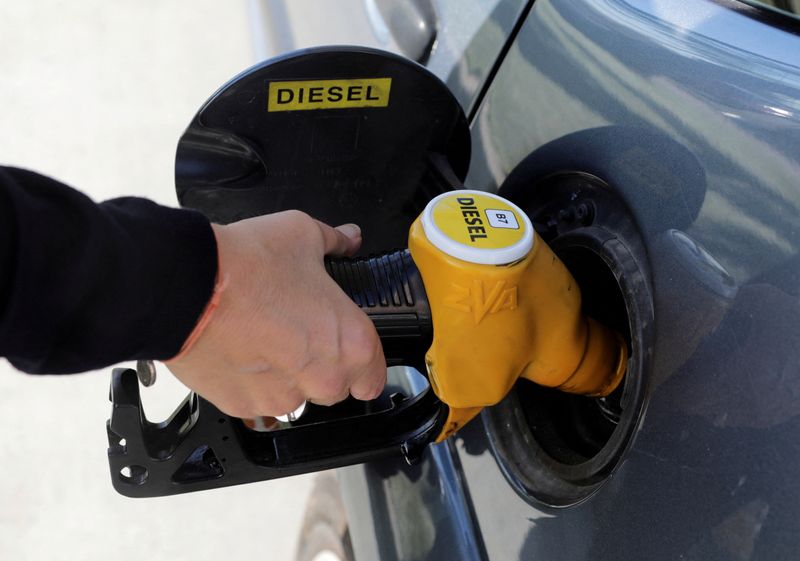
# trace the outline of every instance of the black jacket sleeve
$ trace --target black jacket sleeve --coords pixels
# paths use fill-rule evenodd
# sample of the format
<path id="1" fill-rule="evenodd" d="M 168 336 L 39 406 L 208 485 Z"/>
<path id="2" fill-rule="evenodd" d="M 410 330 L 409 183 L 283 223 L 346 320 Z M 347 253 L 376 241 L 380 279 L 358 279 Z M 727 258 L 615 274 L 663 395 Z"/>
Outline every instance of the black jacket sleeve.
<path id="1" fill-rule="evenodd" d="M 130 359 L 167 359 L 177 354 L 202 312 L 213 291 L 217 265 L 216 241 L 208 219 L 193 211 L 167 208 L 141 198 L 122 198 L 96 204 L 82 194 L 54 180 L 29 171 L 0 167 L 0 356 L 7 357 L 16 368 L 33 373 L 62 373 L 86 371 Z"/>

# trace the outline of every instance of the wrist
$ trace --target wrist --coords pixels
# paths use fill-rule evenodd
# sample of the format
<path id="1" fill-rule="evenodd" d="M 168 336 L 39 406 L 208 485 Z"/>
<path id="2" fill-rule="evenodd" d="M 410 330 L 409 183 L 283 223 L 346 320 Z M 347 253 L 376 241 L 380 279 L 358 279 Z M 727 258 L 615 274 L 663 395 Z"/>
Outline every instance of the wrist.
<path id="1" fill-rule="evenodd" d="M 188 354 L 210 323 L 218 307 L 221 298 L 228 285 L 229 275 L 222 269 L 222 260 L 220 256 L 222 249 L 221 239 L 224 226 L 215 224 L 210 224 L 215 237 L 217 250 L 217 272 L 214 287 L 210 297 L 191 332 L 187 337 L 178 353 L 173 357 L 167 360 L 166 363 L 172 363 L 180 359 Z"/>

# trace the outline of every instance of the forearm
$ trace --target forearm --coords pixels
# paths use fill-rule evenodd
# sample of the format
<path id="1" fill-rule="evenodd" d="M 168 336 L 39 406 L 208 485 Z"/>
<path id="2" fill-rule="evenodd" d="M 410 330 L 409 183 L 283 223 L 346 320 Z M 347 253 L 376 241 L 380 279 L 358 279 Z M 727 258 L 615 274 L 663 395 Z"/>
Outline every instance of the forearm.
<path id="1" fill-rule="evenodd" d="M 244 417 L 284 414 L 307 400 L 326 406 L 346 398 L 373 399 L 381 392 L 387 376 L 381 344 L 371 322 L 325 272 L 324 255 L 351 255 L 361 244 L 361 232 L 355 224 L 333 228 L 297 211 L 276 213 L 217 228 L 217 238 L 207 220 L 196 212 L 164 208 L 143 199 L 127 198 L 96 205 L 81 194 L 53 180 L 29 172 L 0 168 L 0 202 L 4 204 L 0 234 L 4 239 L 0 283 L 6 286 L 5 308 L 0 310 L 0 353 L 21 370 L 39 373 L 61 373 L 94 369 L 127 359 L 170 359 L 179 353 L 211 298 L 220 264 L 220 286 L 208 310 L 216 309 L 190 338 L 196 343 L 167 364 L 179 379 L 229 414 Z"/>
<path id="2" fill-rule="evenodd" d="M 15 366 L 25 371 L 55 373 L 82 371 L 136 358 L 167 359 L 176 354 L 195 324 L 213 290 L 217 264 L 215 239 L 208 221 L 196 212 L 162 207 L 144 199 L 126 198 L 95 204 L 85 196 L 49 178 L 21 170 L 0 167 L 1 232 L 4 241 L 0 247 L 0 285 L 4 285 L 5 306 L 0 308 L 0 356 L 7 356 Z"/>
<path id="3" fill-rule="evenodd" d="M 14 268 L 13 264 L 15 256 L 14 252 L 16 245 L 16 222 L 12 209 L 12 202 L 9 194 L 6 189 L 0 187 L 0 319 L 4 316 L 5 312 L 10 296 L 10 287 Z M 0 184 L 4 178 L 0 174 Z"/>

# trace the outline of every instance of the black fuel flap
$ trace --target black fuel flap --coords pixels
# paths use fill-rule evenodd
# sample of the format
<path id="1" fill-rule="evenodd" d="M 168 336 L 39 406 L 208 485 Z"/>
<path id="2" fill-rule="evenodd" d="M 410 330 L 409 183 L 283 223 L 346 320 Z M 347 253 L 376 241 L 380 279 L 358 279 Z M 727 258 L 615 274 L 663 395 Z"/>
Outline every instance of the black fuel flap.
<path id="1" fill-rule="evenodd" d="M 363 255 L 406 246 L 409 226 L 431 198 L 463 180 L 470 160 L 470 139 L 468 125 L 462 109 L 447 87 L 424 67 L 394 54 L 360 47 L 326 47 L 301 51 L 270 60 L 246 71 L 224 86 L 202 107 L 179 142 L 176 160 L 176 186 L 180 205 L 200 210 L 215 222 L 226 223 L 287 209 L 299 209 L 331 225 L 352 222 L 361 225 L 364 237 Z"/>
<path id="2" fill-rule="evenodd" d="M 393 54 L 360 47 L 323 47 L 291 53 L 257 65 L 229 81 L 201 108 L 180 140 L 176 158 L 176 185 L 180 205 L 201 211 L 213 221 L 221 224 L 288 209 L 298 209 L 332 225 L 355 221 L 365 235 L 361 255 L 385 254 L 332 270 L 365 272 L 361 299 L 345 287 L 352 274 L 333 275 L 375 323 L 391 364 L 411 366 L 424 373 L 424 353 L 430 343 L 430 316 L 422 287 L 416 291 L 422 298 L 399 298 L 414 281 L 398 263 L 406 262 L 400 252 L 390 260 L 385 253 L 406 246 L 409 226 L 433 196 L 460 186 L 469 166 L 470 142 L 468 124 L 460 105 L 443 83 L 422 66 Z M 165 423 L 148 422 L 142 407 L 135 370 L 116 369 L 111 382 L 112 415 L 108 423 L 109 461 L 114 488 L 123 495 L 138 497 L 169 495 L 318 471 L 391 456 L 402 456 L 411 463 L 419 459 L 426 445 L 438 436 L 448 410 L 429 387 L 418 393 L 392 387 L 372 403 L 351 399 L 329 408 L 310 404 L 298 420 L 275 423 L 267 430 L 254 430 L 252 424 L 226 415 L 198 396 L 190 394 Z"/>

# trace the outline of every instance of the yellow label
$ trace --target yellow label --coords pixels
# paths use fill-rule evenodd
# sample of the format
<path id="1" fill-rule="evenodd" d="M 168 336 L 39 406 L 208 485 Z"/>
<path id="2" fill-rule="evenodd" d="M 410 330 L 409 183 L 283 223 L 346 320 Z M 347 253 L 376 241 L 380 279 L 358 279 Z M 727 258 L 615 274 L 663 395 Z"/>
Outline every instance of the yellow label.
<path id="1" fill-rule="evenodd" d="M 525 234 L 526 223 L 508 204 L 492 197 L 471 193 L 469 194 L 456 194 L 444 198 L 435 205 L 432 214 L 433 222 L 442 233 L 451 239 L 466 246 L 482 249 L 499 249 L 512 246 L 522 240 Z"/>
<path id="2" fill-rule="evenodd" d="M 268 102 L 268 112 L 325 109 L 338 109 L 388 106 L 391 87 L 391 78 L 364 78 L 356 79 L 310 80 L 273 82 L 269 83 Z"/>

